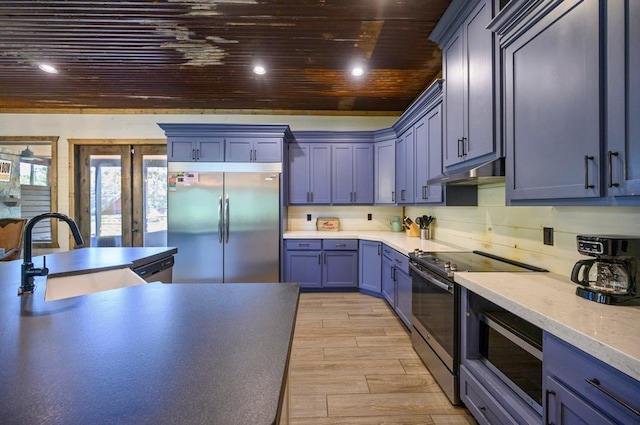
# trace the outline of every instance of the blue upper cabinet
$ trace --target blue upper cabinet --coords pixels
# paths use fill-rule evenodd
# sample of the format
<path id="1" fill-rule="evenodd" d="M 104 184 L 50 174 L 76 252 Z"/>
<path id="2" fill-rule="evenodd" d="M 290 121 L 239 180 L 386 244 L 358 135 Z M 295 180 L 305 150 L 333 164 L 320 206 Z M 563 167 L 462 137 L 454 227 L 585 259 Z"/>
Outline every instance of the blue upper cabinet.
<path id="1" fill-rule="evenodd" d="M 527 9 L 512 1 L 489 26 L 499 36 L 504 63 L 504 121 L 506 152 L 506 187 L 507 203 L 511 205 L 569 204 L 574 205 L 638 205 L 640 192 L 640 121 L 634 118 L 640 115 L 640 2 L 629 0 L 603 2 L 596 0 L 568 0 L 561 2 L 545 0 Z"/>
<path id="2" fill-rule="evenodd" d="M 442 174 L 442 108 L 440 103 L 417 122 L 414 127 L 415 137 L 415 171 L 416 181 L 415 200 L 416 204 L 441 203 L 443 200 L 441 184 L 428 184 L 429 180 Z"/>
<path id="3" fill-rule="evenodd" d="M 167 151 L 168 161 L 181 162 L 201 161 L 208 162 L 219 162 L 224 161 L 224 138 L 192 137 L 174 137 L 168 138 Z"/>
<path id="4" fill-rule="evenodd" d="M 636 0 L 623 0 L 625 1 L 607 2 L 607 78 L 606 82 L 607 96 L 607 148 L 605 152 L 605 188 L 608 195 L 640 195 L 640 118 L 640 57 L 640 3 Z"/>
<path id="5" fill-rule="evenodd" d="M 415 135 L 413 126 L 405 131 L 398 137 L 396 145 L 396 203 L 400 205 L 414 204 L 414 188 L 415 184 L 414 163 Z"/>
<path id="6" fill-rule="evenodd" d="M 443 54 L 444 100 L 444 127 L 443 160 L 444 166 L 453 171 L 473 166 L 501 155 L 502 151 L 499 137 L 496 130 L 497 83 L 498 79 L 496 61 L 496 44 L 494 34 L 486 28 L 494 14 L 494 0 L 453 1 L 432 33 L 430 38 L 441 45 Z"/>
<path id="7" fill-rule="evenodd" d="M 600 75 L 600 2 L 596 0 L 569 0 L 562 3 L 536 22 L 515 40 L 505 47 L 505 99 L 507 159 L 507 199 L 512 200 L 599 197 L 601 193 L 600 152 L 601 129 Z"/>
<path id="8" fill-rule="evenodd" d="M 226 140 L 226 162 L 282 162 L 282 139 L 273 138 L 255 139 L 231 138 Z"/>
<path id="9" fill-rule="evenodd" d="M 333 204 L 373 204 L 373 187 L 374 175 L 373 170 L 374 166 L 373 161 L 373 145 L 369 143 L 337 143 L 332 145 L 332 168 L 333 172 L 332 179 L 332 200 Z"/>
<path id="10" fill-rule="evenodd" d="M 331 204 L 331 199 L 330 181 L 331 175 L 331 145 L 327 144 L 313 143 L 292 143 L 288 145 L 289 153 L 289 204 Z"/>
<path id="11" fill-rule="evenodd" d="M 396 146 L 395 133 L 393 133 L 393 137 L 386 140 L 376 141 L 374 147 L 374 176 L 375 180 L 374 189 L 374 202 L 376 205 L 395 204 L 395 156 Z"/>
<path id="12" fill-rule="evenodd" d="M 290 140 L 292 136 L 288 125 L 275 125 L 205 124 L 158 124 L 164 131 L 167 137 L 167 153 L 168 161 L 179 162 L 191 161 L 212 162 L 282 162 L 282 152 L 283 140 Z"/>

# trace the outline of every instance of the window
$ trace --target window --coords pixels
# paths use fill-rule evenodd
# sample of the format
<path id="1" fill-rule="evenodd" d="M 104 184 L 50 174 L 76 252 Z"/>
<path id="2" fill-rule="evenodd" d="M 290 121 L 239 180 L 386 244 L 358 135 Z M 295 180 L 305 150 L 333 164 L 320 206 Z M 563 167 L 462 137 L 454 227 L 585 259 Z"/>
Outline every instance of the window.
<path id="1" fill-rule="evenodd" d="M 11 182 L 0 187 L 0 198 L 15 198 L 16 202 L 0 204 L 0 217 L 20 217 L 28 219 L 46 212 L 57 211 L 57 163 L 56 159 L 57 145 L 57 137 L 0 137 L 0 155 L 4 159 L 11 160 L 14 165 L 15 175 L 12 171 Z M 57 248 L 57 221 L 48 219 L 39 222 L 34 228 L 33 237 L 34 248 Z"/>

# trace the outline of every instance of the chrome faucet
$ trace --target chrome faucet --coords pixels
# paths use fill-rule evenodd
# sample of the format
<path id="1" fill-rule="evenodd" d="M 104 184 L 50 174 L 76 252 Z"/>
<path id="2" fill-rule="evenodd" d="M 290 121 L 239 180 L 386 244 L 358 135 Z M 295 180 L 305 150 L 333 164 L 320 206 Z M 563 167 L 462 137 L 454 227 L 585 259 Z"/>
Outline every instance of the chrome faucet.
<path id="1" fill-rule="evenodd" d="M 77 225 L 70 217 L 59 213 L 49 212 L 34 217 L 29 220 L 24 229 L 23 240 L 24 238 L 23 257 L 23 262 L 21 270 L 21 285 L 18 290 L 18 295 L 33 293 L 35 289 L 34 276 L 43 276 L 47 275 L 49 271 L 46 267 L 46 256 L 42 268 L 35 268 L 32 259 L 32 232 L 35 225 L 40 221 L 46 218 L 56 218 L 67 223 L 75 239 L 76 247 L 82 245 L 84 242 Z"/>

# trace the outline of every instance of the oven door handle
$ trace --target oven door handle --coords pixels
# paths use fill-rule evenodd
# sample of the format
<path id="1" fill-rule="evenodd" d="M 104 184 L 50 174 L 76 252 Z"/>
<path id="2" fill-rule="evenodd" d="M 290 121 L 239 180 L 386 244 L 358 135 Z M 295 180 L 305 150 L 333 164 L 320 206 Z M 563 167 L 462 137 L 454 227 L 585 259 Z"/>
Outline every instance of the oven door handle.
<path id="1" fill-rule="evenodd" d="M 426 273 L 419 268 L 414 265 L 415 264 L 410 263 L 410 269 L 419 276 L 424 279 L 431 284 L 450 293 L 453 293 L 453 289 L 451 285 L 441 282 L 437 280 L 432 276 Z"/>

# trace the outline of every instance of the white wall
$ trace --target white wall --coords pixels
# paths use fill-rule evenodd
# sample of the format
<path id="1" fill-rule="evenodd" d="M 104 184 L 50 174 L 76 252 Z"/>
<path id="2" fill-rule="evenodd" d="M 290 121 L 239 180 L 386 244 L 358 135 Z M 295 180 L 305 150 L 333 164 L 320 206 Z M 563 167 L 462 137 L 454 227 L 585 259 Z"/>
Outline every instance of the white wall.
<path id="1" fill-rule="evenodd" d="M 403 208 L 394 206 L 296 206 L 288 208 L 287 230 L 292 231 L 306 230 L 307 231 L 316 230 L 316 219 L 319 217 L 338 217 L 340 220 L 340 229 L 348 231 L 362 230 L 379 231 L 389 231 L 391 227 L 390 222 L 394 216 L 398 216 L 402 219 L 403 212 Z M 307 222 L 306 218 L 307 214 L 312 214 L 312 220 Z M 372 220 L 367 220 L 367 214 L 372 213 Z"/>
<path id="2" fill-rule="evenodd" d="M 546 268 L 555 273 L 566 276 L 570 275 L 571 269 L 576 260 L 584 257 L 576 252 L 576 235 L 581 234 L 611 234 L 640 236 L 640 207 L 505 207 L 505 185 L 489 185 L 478 187 L 478 207 L 406 207 L 405 212 L 411 219 L 424 214 L 436 216 L 432 231 L 434 239 L 456 245 L 466 249 L 478 249 Z M 543 227 L 554 227 L 554 246 L 549 246 L 543 244 Z"/>
<path id="3" fill-rule="evenodd" d="M 338 131 L 371 131 L 389 127 L 397 120 L 397 116 L 336 116 L 290 115 L 226 114 L 157 114 L 0 114 L 0 136 L 59 136 L 58 155 L 58 211 L 69 215 L 69 176 L 68 139 L 144 139 L 165 138 L 164 132 L 156 123 L 216 123 L 239 124 L 289 124 L 293 131 L 333 130 Z M 67 250 L 69 233 L 65 225 L 60 225 L 58 234 L 61 250 Z"/>

